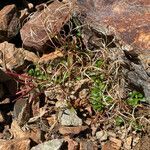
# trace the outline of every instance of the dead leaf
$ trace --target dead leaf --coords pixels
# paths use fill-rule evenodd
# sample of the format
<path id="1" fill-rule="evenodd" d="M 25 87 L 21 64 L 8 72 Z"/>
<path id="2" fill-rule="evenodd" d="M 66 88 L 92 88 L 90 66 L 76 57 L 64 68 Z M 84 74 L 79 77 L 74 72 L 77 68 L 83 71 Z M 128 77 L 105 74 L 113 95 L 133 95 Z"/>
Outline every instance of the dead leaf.
<path id="1" fill-rule="evenodd" d="M 13 120 L 12 124 L 11 125 L 11 129 L 9 130 L 15 139 L 26 138 L 27 138 L 30 136 L 26 133 L 28 132 L 23 132 L 23 131 L 19 125 L 18 124 L 16 120 Z"/>
<path id="2" fill-rule="evenodd" d="M 52 60 L 56 59 L 57 58 L 63 57 L 64 55 L 62 51 L 58 50 L 54 51 L 56 52 L 52 52 L 48 54 L 45 54 L 39 59 L 38 63 L 44 63 L 45 64 Z"/>

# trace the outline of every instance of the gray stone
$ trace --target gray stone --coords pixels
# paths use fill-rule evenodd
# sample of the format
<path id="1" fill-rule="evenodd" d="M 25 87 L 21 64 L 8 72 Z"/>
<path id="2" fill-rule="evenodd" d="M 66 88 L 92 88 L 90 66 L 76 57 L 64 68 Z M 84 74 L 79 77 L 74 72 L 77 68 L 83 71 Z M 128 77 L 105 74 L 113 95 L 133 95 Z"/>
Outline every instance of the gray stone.
<path id="1" fill-rule="evenodd" d="M 103 130 L 101 131 L 96 132 L 96 138 L 100 140 L 100 141 L 104 141 L 107 140 L 108 136 L 107 132 Z"/>
<path id="2" fill-rule="evenodd" d="M 67 109 L 64 111 L 59 112 L 59 117 L 60 115 L 59 120 L 61 124 L 61 125 L 68 126 L 78 126 L 82 125 L 82 119 L 80 119 L 77 115 L 76 111 L 72 108 L 73 109 Z"/>
<path id="3" fill-rule="evenodd" d="M 134 85 L 138 88 L 143 90 L 145 95 L 145 97 L 146 99 L 144 100 L 150 104 L 150 79 L 149 75 L 148 75 L 143 67 L 143 66 L 129 62 L 128 63 L 129 67 L 130 65 L 130 70 L 128 69 L 124 69 L 124 73 L 127 78 L 129 82 L 130 83 Z"/>
<path id="4" fill-rule="evenodd" d="M 52 140 L 39 144 L 36 146 L 31 148 L 31 150 L 59 150 L 61 147 L 64 141 L 63 139 L 56 139 Z"/>

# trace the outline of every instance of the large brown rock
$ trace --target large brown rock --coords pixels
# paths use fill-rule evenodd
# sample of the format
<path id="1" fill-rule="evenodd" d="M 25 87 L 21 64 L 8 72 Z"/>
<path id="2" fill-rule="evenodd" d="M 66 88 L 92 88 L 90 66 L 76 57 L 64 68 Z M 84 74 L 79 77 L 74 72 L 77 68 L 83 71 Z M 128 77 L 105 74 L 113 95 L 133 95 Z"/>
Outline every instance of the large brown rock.
<path id="1" fill-rule="evenodd" d="M 150 50 L 150 1 L 148 0 L 108 0 L 110 1 L 102 0 L 77 0 L 81 3 L 79 3 L 79 7 L 81 8 L 81 12 L 86 14 L 85 23 L 89 24 L 90 26 L 99 32 L 101 32 L 106 35 L 115 35 L 122 43 L 126 49 L 128 45 L 128 50 L 137 49 L 140 51 L 146 50 Z"/>
<path id="2" fill-rule="evenodd" d="M 11 4 L 13 5 L 9 5 L 5 6 L 1 11 L 0 9 L 0 42 L 3 41 L 8 40 L 12 38 L 18 34 L 20 27 L 20 23 L 18 15 L 18 12 L 15 5 Z"/>
<path id="3" fill-rule="evenodd" d="M 34 50 L 43 51 L 49 44 L 49 43 L 54 36 L 58 33 L 66 22 L 70 19 L 72 10 L 73 10 L 73 0 L 67 3 L 63 3 L 58 1 L 54 1 L 54 2 L 50 4 L 42 10 L 39 9 L 31 18 L 22 28 L 20 32 L 21 33 L 21 37 L 23 42 L 23 46 L 29 49 Z"/>

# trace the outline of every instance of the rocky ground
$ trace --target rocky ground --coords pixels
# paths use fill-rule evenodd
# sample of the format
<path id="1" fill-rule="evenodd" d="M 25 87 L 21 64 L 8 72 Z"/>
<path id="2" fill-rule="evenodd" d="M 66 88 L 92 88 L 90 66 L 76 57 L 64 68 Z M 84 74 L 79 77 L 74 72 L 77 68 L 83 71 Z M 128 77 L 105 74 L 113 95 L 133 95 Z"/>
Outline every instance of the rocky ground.
<path id="1" fill-rule="evenodd" d="M 126 0 L 115 0 L 111 1 L 99 0 L 30 0 L 7 0 L 0 3 L 0 150 L 7 150 L 92 150 L 149 150 L 150 148 L 150 58 L 150 10 L 150 2 L 147 0 L 136 0 L 132 1 Z"/>

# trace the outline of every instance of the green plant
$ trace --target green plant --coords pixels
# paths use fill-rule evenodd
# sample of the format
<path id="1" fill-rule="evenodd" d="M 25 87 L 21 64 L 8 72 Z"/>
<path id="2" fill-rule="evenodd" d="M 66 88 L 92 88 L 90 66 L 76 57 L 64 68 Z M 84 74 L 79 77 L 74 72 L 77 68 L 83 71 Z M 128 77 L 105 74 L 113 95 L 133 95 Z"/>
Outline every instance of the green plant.
<path id="1" fill-rule="evenodd" d="M 98 76 L 94 76 L 92 77 L 93 81 L 93 85 L 91 89 L 90 100 L 91 103 L 95 111 L 103 111 L 105 107 L 111 104 L 112 100 L 112 98 L 106 94 L 107 85 L 106 84 L 104 80 L 103 75 L 96 75 Z"/>
<path id="2" fill-rule="evenodd" d="M 32 68 L 27 71 L 28 75 L 35 77 L 40 80 L 46 80 L 47 78 L 46 73 L 36 66 L 36 68 Z"/>
<path id="3" fill-rule="evenodd" d="M 132 125 L 131 123 L 133 129 L 136 131 L 142 131 L 142 125 L 141 125 L 136 121 L 132 121 Z"/>
<path id="4" fill-rule="evenodd" d="M 100 68 L 103 64 L 104 66 L 104 61 L 102 59 L 98 59 L 98 61 L 97 59 L 94 65 L 95 67 Z"/>
<path id="5" fill-rule="evenodd" d="M 135 91 L 131 91 L 133 92 L 130 92 L 128 97 L 127 102 L 130 106 L 134 107 L 138 106 L 138 105 L 140 102 L 145 100 L 144 95 L 139 92 Z"/>
<path id="6" fill-rule="evenodd" d="M 117 116 L 115 119 L 115 122 L 116 126 L 120 126 L 124 125 L 124 120 L 121 116 Z"/>

